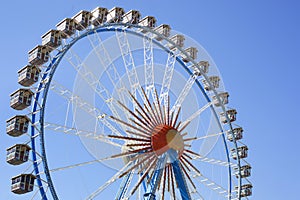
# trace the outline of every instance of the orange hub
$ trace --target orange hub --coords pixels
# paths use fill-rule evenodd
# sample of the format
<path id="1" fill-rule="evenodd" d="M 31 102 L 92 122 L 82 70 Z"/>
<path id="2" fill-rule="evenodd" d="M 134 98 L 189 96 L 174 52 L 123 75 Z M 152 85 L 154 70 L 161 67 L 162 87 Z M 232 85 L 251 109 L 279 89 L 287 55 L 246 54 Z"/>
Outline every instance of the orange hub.
<path id="1" fill-rule="evenodd" d="M 160 124 L 153 129 L 151 137 L 151 142 L 153 150 L 157 155 L 160 155 L 164 153 L 171 148 L 178 151 L 182 151 L 184 147 L 184 142 L 182 137 L 179 132 L 172 127 L 164 124 Z"/>

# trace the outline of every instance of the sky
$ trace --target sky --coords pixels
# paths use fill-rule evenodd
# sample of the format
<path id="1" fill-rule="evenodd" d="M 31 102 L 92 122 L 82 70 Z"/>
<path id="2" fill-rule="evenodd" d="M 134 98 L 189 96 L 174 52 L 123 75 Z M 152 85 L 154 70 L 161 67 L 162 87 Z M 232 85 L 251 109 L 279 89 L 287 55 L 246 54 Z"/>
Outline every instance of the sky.
<path id="1" fill-rule="evenodd" d="M 245 130 L 244 142 L 249 146 L 249 156 L 247 160 L 252 166 L 252 175 L 250 179 L 254 187 L 252 199 L 263 200 L 270 199 L 274 200 L 291 199 L 296 199 L 300 185 L 300 163 L 298 154 L 300 143 L 300 137 L 298 128 L 300 108 L 297 104 L 300 100 L 299 88 L 300 46 L 300 4 L 295 0 L 267 0 L 263 1 L 255 0 L 249 1 L 237 0 L 225 1 L 191 0 L 179 1 L 165 0 L 139 1 L 135 0 L 127 1 L 97 1 L 91 0 L 87 1 L 71 0 L 60 1 L 56 0 L 48 1 L 26 0 L 28 1 L 9 1 L 1 2 L 1 14 L 0 51 L 2 68 L 0 89 L 1 93 L 1 115 L 0 126 L 2 130 L 0 150 L 0 199 L 14 200 L 18 198 L 10 192 L 10 177 L 18 171 L 5 162 L 6 148 L 12 145 L 14 140 L 5 134 L 5 122 L 14 112 L 9 106 L 9 95 L 18 88 L 17 79 L 17 71 L 27 63 L 27 52 L 39 43 L 42 35 L 57 24 L 61 19 L 72 16 L 81 10 L 91 10 L 98 6 L 109 8 L 116 6 L 122 7 L 126 10 L 136 9 L 145 15 L 153 15 L 162 23 L 170 24 L 172 28 L 193 38 L 207 50 L 218 66 L 227 90 L 230 94 L 230 106 L 237 109 L 239 122 Z"/>

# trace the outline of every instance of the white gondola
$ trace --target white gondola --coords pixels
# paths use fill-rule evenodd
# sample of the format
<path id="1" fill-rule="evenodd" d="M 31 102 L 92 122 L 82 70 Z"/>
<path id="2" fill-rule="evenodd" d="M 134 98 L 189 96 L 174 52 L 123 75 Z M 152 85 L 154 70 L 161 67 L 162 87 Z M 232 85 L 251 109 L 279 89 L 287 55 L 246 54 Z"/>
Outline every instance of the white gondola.
<path id="1" fill-rule="evenodd" d="M 28 65 L 22 68 L 22 69 L 18 71 L 18 83 L 22 85 L 23 86 L 27 87 L 32 85 L 38 81 L 40 72 L 41 70 L 37 67 L 33 65 Z"/>
<path id="2" fill-rule="evenodd" d="M 31 149 L 28 145 L 24 144 L 17 144 L 13 146 L 8 148 L 7 150 L 7 154 L 6 159 L 7 163 L 11 164 L 12 165 L 19 165 L 28 161 L 29 153 Z"/>
<path id="3" fill-rule="evenodd" d="M 197 58 L 197 54 L 198 52 L 197 48 L 193 47 L 188 47 L 190 48 L 185 49 L 185 54 L 186 52 L 187 56 L 184 54 L 182 54 L 182 58 L 184 62 L 190 62 L 191 60 L 195 60 Z"/>
<path id="4" fill-rule="evenodd" d="M 196 65 L 192 65 L 191 67 L 195 73 L 199 76 L 203 75 L 202 74 L 202 73 L 204 74 L 208 73 L 208 69 L 209 65 L 208 61 L 201 61 Z"/>
<path id="5" fill-rule="evenodd" d="M 224 112 L 220 113 L 220 118 L 221 122 L 225 124 L 225 123 L 229 123 L 228 122 L 227 118 L 228 117 L 229 121 L 229 122 L 233 122 L 236 121 L 236 117 L 237 111 L 234 109 L 229 109 L 231 110 L 227 110 L 225 115 L 225 113 Z M 226 118 L 226 116 L 226 115 L 228 116 Z"/>
<path id="6" fill-rule="evenodd" d="M 165 24 L 161 24 L 161 25 L 155 28 L 154 31 L 166 37 L 169 37 L 170 35 L 170 33 L 171 29 L 169 25 Z M 156 35 L 155 36 L 154 38 L 159 41 L 163 40 L 162 39 L 162 38 Z"/>
<path id="7" fill-rule="evenodd" d="M 33 174 L 21 174 L 17 176 L 16 176 L 11 179 L 11 191 L 16 194 L 24 194 L 33 191 L 34 183 L 34 182 L 36 178 Z"/>
<path id="8" fill-rule="evenodd" d="M 222 105 L 222 104 L 224 105 L 228 104 L 228 100 L 229 94 L 228 92 L 220 92 L 222 93 L 218 93 L 218 95 L 220 99 L 220 102 L 217 97 L 218 96 L 213 96 L 212 98 L 214 105 L 218 107 Z"/>
<path id="9" fill-rule="evenodd" d="M 97 26 L 105 22 L 106 22 L 107 18 L 108 10 L 107 8 L 98 7 L 96 8 L 95 9 L 91 11 L 92 16 L 91 21 L 92 25 Z"/>
<path id="10" fill-rule="evenodd" d="M 252 184 L 244 184 L 246 185 L 242 185 L 241 188 L 241 194 L 240 192 L 241 197 L 247 197 L 252 195 L 252 188 L 253 188 Z M 237 190 L 238 190 L 238 187 L 234 188 Z"/>
<path id="11" fill-rule="evenodd" d="M 177 46 L 181 47 L 181 49 L 184 45 L 184 41 L 185 39 L 183 35 L 177 34 L 173 36 L 170 38 L 171 41 L 175 43 L 176 46 L 175 46 L 171 44 L 169 44 L 169 46 L 170 50 L 174 50 L 176 47 Z"/>
<path id="12" fill-rule="evenodd" d="M 20 136 L 26 133 L 27 133 L 29 124 L 29 118 L 27 116 L 21 115 L 17 115 L 11 118 L 6 121 L 6 133 L 11 136 L 16 137 Z"/>
<path id="13" fill-rule="evenodd" d="M 64 19 L 56 25 L 57 29 L 58 30 L 62 32 L 62 38 L 67 38 L 71 36 L 75 33 L 76 29 L 76 24 L 74 20 L 75 19 L 68 18 L 66 18 Z"/>
<path id="14" fill-rule="evenodd" d="M 21 89 L 17 90 L 13 93 L 10 96 L 10 106 L 14 109 L 18 110 L 22 110 L 31 105 L 31 104 L 33 93 L 30 89 Z"/>
<path id="15" fill-rule="evenodd" d="M 56 48 L 61 45 L 62 39 L 62 35 L 61 31 L 57 30 L 50 30 L 42 36 L 42 45 L 45 46 L 49 46 L 51 50 Z"/>
<path id="16" fill-rule="evenodd" d="M 30 64 L 39 66 L 47 62 L 49 58 L 49 55 L 50 51 L 48 47 L 42 45 L 38 45 L 28 52 L 28 56 L 29 56 L 28 60 Z"/>
<path id="17" fill-rule="evenodd" d="M 232 142 L 232 141 L 237 140 L 235 141 L 242 139 L 243 135 L 243 129 L 240 127 L 236 128 L 235 127 L 232 131 L 231 133 L 231 131 L 227 132 L 227 139 Z"/>
<path id="18" fill-rule="evenodd" d="M 115 23 L 122 22 L 124 13 L 125 13 L 123 8 L 117 7 L 116 7 L 112 8 L 112 9 L 108 11 L 107 18 L 107 22 L 110 23 Z"/>
<path id="19" fill-rule="evenodd" d="M 208 77 L 210 84 L 211 82 L 212 88 L 209 84 L 208 81 L 204 79 L 202 82 L 203 82 L 204 88 L 205 90 L 210 91 L 211 91 L 213 87 L 215 89 L 219 87 L 219 84 L 220 80 L 219 76 L 211 76 L 209 77 Z"/>
<path id="20" fill-rule="evenodd" d="M 246 146 L 240 146 L 242 147 L 238 147 L 237 150 L 237 152 L 235 148 L 231 149 L 232 158 L 236 160 L 238 157 L 242 159 L 242 158 L 246 158 L 248 155 L 248 147 Z"/>
<path id="21" fill-rule="evenodd" d="M 249 165 L 243 165 L 245 166 L 241 166 L 240 171 L 241 178 L 246 178 L 251 176 L 251 166 Z M 237 167 L 235 169 L 234 167 L 235 173 L 236 178 L 240 177 L 239 176 L 239 170 Z"/>
<path id="22" fill-rule="evenodd" d="M 141 26 L 150 28 L 154 28 L 156 25 L 156 21 L 155 17 L 151 16 L 147 16 L 140 20 L 140 22 L 138 24 Z M 143 29 L 141 29 L 141 32 L 146 33 L 147 31 Z"/>
<path id="23" fill-rule="evenodd" d="M 123 23 L 138 24 L 141 16 L 140 12 L 136 10 L 130 10 L 130 11 L 124 14 L 123 17 Z"/>
<path id="24" fill-rule="evenodd" d="M 81 11 L 77 13 L 77 14 L 72 17 L 72 18 L 75 22 L 75 28 L 80 31 L 85 29 L 89 26 L 91 22 L 90 21 L 92 17 L 92 16 L 91 12 L 83 10 L 81 10 Z"/>
<path id="25" fill-rule="evenodd" d="M 209 67 L 210 65 L 208 61 L 200 61 L 198 64 L 199 68 L 200 67 L 203 72 L 203 73 L 207 74 L 209 69 Z"/>

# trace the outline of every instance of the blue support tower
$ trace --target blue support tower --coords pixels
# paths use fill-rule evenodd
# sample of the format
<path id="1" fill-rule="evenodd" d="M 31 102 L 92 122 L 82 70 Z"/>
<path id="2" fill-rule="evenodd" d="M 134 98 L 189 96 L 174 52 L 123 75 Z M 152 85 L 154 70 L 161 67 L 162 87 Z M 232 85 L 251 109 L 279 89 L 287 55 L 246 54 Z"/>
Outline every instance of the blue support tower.
<path id="1" fill-rule="evenodd" d="M 146 193 L 144 195 L 144 200 L 154 200 L 156 199 L 155 192 L 158 186 L 158 184 L 161 180 L 162 174 L 166 161 L 166 154 L 163 154 L 158 160 L 154 174 L 151 181 L 150 182 L 147 189 Z"/>
<path id="2" fill-rule="evenodd" d="M 172 166 L 178 187 L 179 188 L 182 199 L 183 200 L 190 200 L 192 199 L 188 190 L 187 184 L 185 180 L 184 175 L 181 168 L 178 160 L 177 160 L 172 163 Z"/>
<path id="3" fill-rule="evenodd" d="M 115 200 L 122 200 L 128 189 L 128 185 L 129 186 L 132 179 L 133 173 L 134 172 L 131 172 L 129 173 L 124 177 L 119 190 L 118 194 L 116 196 Z"/>
<path id="4" fill-rule="evenodd" d="M 169 149 L 168 152 L 169 157 L 171 162 L 177 184 L 178 184 L 178 188 L 179 188 L 182 199 L 183 200 L 192 200 L 192 199 L 190 195 L 186 181 L 182 172 L 178 158 L 178 153 L 173 149 Z"/>
<path id="5" fill-rule="evenodd" d="M 154 200 L 156 199 L 155 192 L 157 188 L 158 184 L 161 180 L 165 164 L 167 160 L 171 161 L 171 163 L 174 173 L 175 177 L 181 196 L 182 200 L 192 200 L 192 199 L 189 192 L 187 184 L 178 159 L 178 155 L 176 151 L 172 149 L 169 149 L 166 153 L 162 155 L 162 156 L 159 160 L 156 166 L 156 170 L 150 183 L 148 186 L 146 193 L 144 195 L 144 200 Z"/>

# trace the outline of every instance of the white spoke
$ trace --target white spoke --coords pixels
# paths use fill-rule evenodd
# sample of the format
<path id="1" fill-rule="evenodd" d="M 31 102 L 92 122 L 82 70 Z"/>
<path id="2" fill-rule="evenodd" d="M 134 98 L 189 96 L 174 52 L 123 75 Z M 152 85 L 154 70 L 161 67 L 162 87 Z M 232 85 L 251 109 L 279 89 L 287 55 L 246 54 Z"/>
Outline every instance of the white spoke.
<path id="1" fill-rule="evenodd" d="M 80 76 L 93 90 L 107 105 L 113 114 L 114 116 L 118 117 L 119 115 L 114 105 L 114 100 L 110 93 L 106 88 L 99 80 L 89 68 L 82 62 L 80 58 L 75 52 L 71 51 L 70 52 L 70 57 L 68 57 L 68 61 L 73 67 Z"/>
<path id="2" fill-rule="evenodd" d="M 116 31 L 116 36 L 118 41 L 122 56 L 124 64 L 128 78 L 130 86 L 131 86 L 131 92 L 136 98 L 136 92 L 140 85 L 138 78 L 135 65 L 133 58 L 132 51 L 131 53 L 130 45 L 128 40 L 127 35 L 125 31 L 120 32 Z"/>
<path id="3" fill-rule="evenodd" d="M 57 168 L 49 170 L 51 171 L 49 172 L 55 172 L 64 170 L 73 168 L 78 167 L 84 166 L 105 161 L 116 159 L 124 157 L 128 156 L 127 155 L 123 155 L 121 156 L 116 157 L 114 156 L 110 156 L 99 159 L 94 160 L 90 161 L 83 162 L 67 166 Z M 44 172 L 40 172 L 39 174 L 44 174 Z M 132 162 L 131 160 L 130 162 Z M 126 164 L 125 166 L 127 166 Z"/>
<path id="4" fill-rule="evenodd" d="M 179 127 L 179 130 L 183 127 L 185 126 L 197 117 L 204 111 L 213 104 L 211 103 L 213 102 L 210 102 L 208 103 L 199 109 L 188 118 L 183 122 L 182 123 Z"/>
<path id="5" fill-rule="evenodd" d="M 95 160 L 84 162 L 71 165 L 58 168 L 52 169 L 51 168 L 50 172 L 55 172 L 64 170 L 68 169 L 72 169 L 72 168 L 84 166 L 92 164 L 101 162 L 102 161 L 107 160 L 105 159 L 98 159 L 96 160 Z"/>
<path id="6" fill-rule="evenodd" d="M 57 83 L 52 82 L 50 89 L 52 90 L 61 96 L 74 104 L 77 108 L 81 108 L 82 109 L 97 119 L 107 127 L 114 133 L 117 135 L 122 135 L 111 123 L 107 121 L 106 116 L 106 114 L 105 114 L 99 110 L 88 103 L 78 96 L 74 95 L 73 93 Z"/>
<path id="7" fill-rule="evenodd" d="M 212 137 L 217 137 L 223 134 L 221 131 L 220 133 L 205 135 L 207 136 L 198 137 L 194 139 L 193 140 L 193 141 L 206 139 Z"/>
<path id="8" fill-rule="evenodd" d="M 140 176 L 137 182 L 131 190 L 129 194 L 126 198 L 127 199 L 134 195 L 135 191 L 140 187 L 141 182 L 145 179 L 145 175 L 151 171 L 149 170 L 155 170 L 153 171 L 159 170 L 165 167 L 167 161 L 166 156 L 167 155 L 163 155 L 162 157 L 157 159 L 157 158 L 152 161 L 149 162 L 152 162 L 148 165 L 144 167 L 146 168 L 143 172 L 144 174 Z M 157 177 L 157 182 L 159 182 L 161 181 L 162 173 L 159 174 L 161 175 Z M 156 190 L 158 185 L 156 184 L 153 189 L 155 192 Z"/>
<path id="9" fill-rule="evenodd" d="M 127 90 L 123 81 L 116 67 L 104 45 L 100 38 L 98 34 L 96 34 L 98 40 L 100 44 L 96 50 L 96 47 L 92 45 L 94 47 L 94 51 L 95 51 L 100 62 L 105 69 L 105 72 L 108 76 L 112 84 L 112 87 L 115 89 L 120 101 L 124 103 L 126 106 L 126 99 L 125 97 L 127 93 Z M 115 112 L 112 112 L 114 116 L 120 119 L 120 117 L 117 111 L 115 109 Z M 115 101 L 115 99 L 111 98 L 112 101 L 108 102 L 108 104 L 113 104 L 113 101 Z M 124 130 L 125 130 L 125 126 L 124 125 L 120 125 L 123 129 Z M 127 117 L 128 120 L 128 113 L 124 112 Z M 119 83 L 118 84 L 118 85 L 115 84 Z"/>
<path id="10" fill-rule="evenodd" d="M 126 198 L 127 199 L 128 199 L 132 196 L 133 196 L 136 189 L 138 189 L 138 187 L 140 187 L 141 182 L 144 180 L 145 176 L 145 174 L 144 174 L 140 176 L 137 182 L 131 190 L 129 194 Z M 147 167 L 145 171 L 145 173 L 148 173 L 155 163 L 155 161 L 151 161 L 153 162 L 148 166 Z"/>
<path id="11" fill-rule="evenodd" d="M 229 194 L 228 190 L 224 188 L 218 184 L 206 177 L 202 174 L 195 172 L 196 174 L 192 176 L 192 177 L 200 183 L 204 185 L 221 196 L 225 198 L 228 198 Z"/>
<path id="12" fill-rule="evenodd" d="M 154 89 L 154 75 L 153 56 L 153 49 L 152 34 L 148 32 L 144 37 L 143 39 L 144 49 L 144 59 L 145 77 L 145 90 L 147 98 L 149 99 L 150 91 L 152 94 L 154 98 L 152 99 L 156 99 L 154 96 L 155 96 Z"/>
<path id="13" fill-rule="evenodd" d="M 174 70 L 174 67 L 176 59 L 175 52 L 170 52 L 168 55 L 168 57 L 165 70 L 163 79 L 162 86 L 159 97 L 159 102 L 164 102 L 163 104 L 166 108 L 168 105 L 168 99 L 169 91 L 171 84 L 171 82 Z"/>
<path id="14" fill-rule="evenodd" d="M 194 160 L 198 160 L 198 158 L 201 162 L 205 162 L 211 164 L 219 165 L 227 167 L 227 166 L 231 165 L 233 167 L 237 166 L 236 165 L 235 163 L 231 163 L 227 161 L 217 160 L 219 159 L 209 158 L 204 156 L 198 155 L 194 155 L 192 159 Z"/>
<path id="15" fill-rule="evenodd" d="M 125 170 L 128 166 L 132 164 L 133 161 L 130 161 L 121 169 L 112 177 L 105 183 L 101 186 L 94 192 L 89 196 L 85 199 L 87 200 L 91 200 L 97 196 L 106 188 L 111 184 L 115 182 L 115 181 L 119 179 L 119 177 Z"/>
<path id="16" fill-rule="evenodd" d="M 106 70 L 105 71 L 107 74 L 113 86 L 113 88 L 118 88 L 117 91 L 117 93 L 121 101 L 121 102 L 125 102 L 124 93 L 125 90 L 126 92 L 126 88 L 116 67 L 112 61 L 110 56 L 103 43 L 98 33 L 94 33 L 96 34 L 93 34 L 95 38 L 99 44 L 95 44 L 92 40 L 90 35 L 89 34 L 88 38 L 93 48 L 93 50 L 96 54 L 98 58 L 98 59 L 102 65 Z M 115 83 L 120 82 L 120 87 L 117 87 Z"/>
<path id="17" fill-rule="evenodd" d="M 134 173 L 135 173 L 136 169 L 135 167 L 134 169 L 123 178 L 123 182 L 121 188 L 120 186 L 119 193 L 117 195 L 118 199 L 124 199 L 125 196 L 128 190 L 128 188 L 132 181 Z"/>
<path id="18" fill-rule="evenodd" d="M 193 85 L 198 76 L 199 75 L 194 74 L 190 76 L 181 92 L 178 97 L 171 110 L 170 111 L 171 113 L 175 111 L 178 111 L 178 109 L 181 105 L 185 99 Z"/>
<path id="19" fill-rule="evenodd" d="M 105 143 L 113 145 L 114 146 L 121 147 L 123 146 L 119 144 L 111 141 L 106 135 L 102 134 L 98 134 L 95 132 L 85 131 L 83 130 L 79 130 L 73 127 L 68 127 L 61 125 L 55 124 L 53 123 L 45 122 L 44 126 L 45 128 L 46 129 L 67 134 L 74 135 L 81 137 L 85 137 L 91 139 L 98 140 Z"/>
<path id="20" fill-rule="evenodd" d="M 37 196 L 38 193 L 39 195 L 39 189 L 37 189 L 34 193 L 31 199 L 32 200 Z"/>

